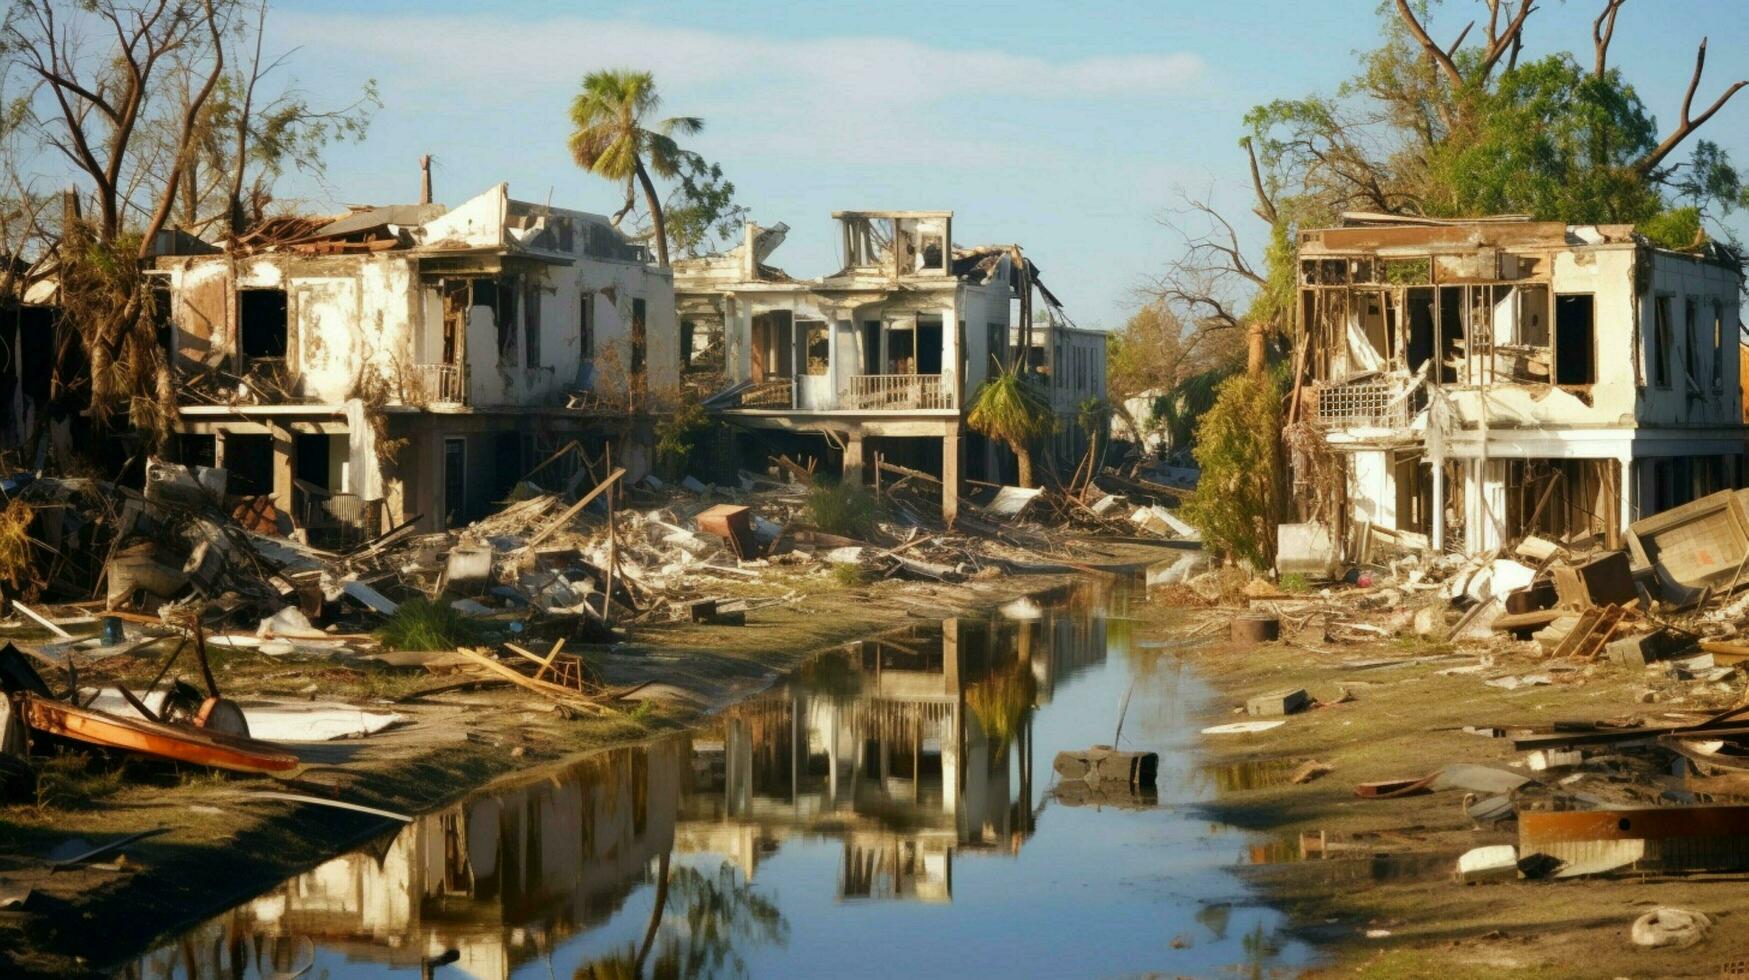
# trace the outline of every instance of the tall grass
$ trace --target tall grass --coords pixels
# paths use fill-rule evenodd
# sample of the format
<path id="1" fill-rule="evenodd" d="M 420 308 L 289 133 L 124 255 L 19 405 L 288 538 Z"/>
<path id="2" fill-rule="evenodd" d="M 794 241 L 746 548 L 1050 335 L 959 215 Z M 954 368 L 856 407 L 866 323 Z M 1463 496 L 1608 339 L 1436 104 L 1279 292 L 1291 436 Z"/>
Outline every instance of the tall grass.
<path id="1" fill-rule="evenodd" d="M 448 650 L 480 642 L 486 637 L 482 627 L 445 603 L 416 597 L 403 603 L 376 634 L 386 647 L 396 650 Z"/>
<path id="2" fill-rule="evenodd" d="M 871 492 L 859 483 L 821 483 L 811 491 L 808 498 L 808 510 L 813 523 L 820 530 L 840 536 L 867 539 L 874 533 L 880 516 L 877 501 Z"/>

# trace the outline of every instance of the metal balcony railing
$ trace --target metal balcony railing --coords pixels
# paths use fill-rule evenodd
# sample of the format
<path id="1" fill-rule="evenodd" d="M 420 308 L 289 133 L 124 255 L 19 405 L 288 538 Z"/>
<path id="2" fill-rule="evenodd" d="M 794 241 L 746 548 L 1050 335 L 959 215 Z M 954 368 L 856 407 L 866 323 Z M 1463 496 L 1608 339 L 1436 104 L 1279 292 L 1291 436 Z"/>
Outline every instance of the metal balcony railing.
<path id="1" fill-rule="evenodd" d="M 436 403 L 462 404 L 466 402 L 462 371 L 457 364 L 414 364 L 414 374 L 421 393 L 426 401 Z"/>
<path id="2" fill-rule="evenodd" d="M 843 397 L 845 408 L 853 410 L 925 410 L 954 408 L 953 393 L 945 378 L 938 374 L 853 375 Z"/>
<path id="3" fill-rule="evenodd" d="M 1334 384 L 1321 383 L 1311 386 L 1313 418 L 1321 424 L 1332 427 L 1379 428 L 1405 428 L 1427 402 L 1426 392 L 1419 377 Z"/>
<path id="4" fill-rule="evenodd" d="M 740 406 L 747 408 L 792 408 L 794 404 L 794 379 L 778 379 L 753 384 L 740 393 Z"/>

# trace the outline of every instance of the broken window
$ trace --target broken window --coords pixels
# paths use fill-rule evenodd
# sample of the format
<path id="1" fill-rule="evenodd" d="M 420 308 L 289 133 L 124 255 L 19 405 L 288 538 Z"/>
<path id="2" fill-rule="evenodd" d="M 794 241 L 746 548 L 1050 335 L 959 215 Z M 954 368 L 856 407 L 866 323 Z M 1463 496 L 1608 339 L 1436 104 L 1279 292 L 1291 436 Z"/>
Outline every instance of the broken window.
<path id="1" fill-rule="evenodd" d="M 285 358 L 288 345 L 288 307 L 286 291 L 279 289 L 245 289 L 238 292 L 241 352 L 246 359 L 267 358 Z"/>
<path id="2" fill-rule="evenodd" d="M 533 282 L 528 282 L 525 287 L 523 310 L 524 345 L 526 354 L 526 368 L 537 368 L 541 366 L 540 325 L 540 286 Z"/>
<path id="3" fill-rule="evenodd" d="M 633 298 L 632 303 L 631 346 L 631 373 L 636 377 L 641 377 L 645 369 L 647 342 L 646 301 L 642 298 Z"/>
<path id="4" fill-rule="evenodd" d="M 472 306 L 476 308 L 484 307 L 492 311 L 499 354 L 499 365 L 503 367 L 515 367 L 518 363 L 518 325 L 516 317 L 516 292 L 514 280 L 481 278 L 472 280 Z"/>
<path id="5" fill-rule="evenodd" d="M 581 292 L 579 306 L 579 357 L 586 361 L 592 359 L 594 355 L 595 326 L 594 321 L 594 305 L 595 295 L 592 291 Z"/>
<path id="6" fill-rule="evenodd" d="M 1699 394 L 1698 375 L 1698 348 L 1699 340 L 1698 303 L 1693 297 L 1685 299 L 1685 321 L 1684 352 L 1685 386 L 1690 395 Z"/>
<path id="7" fill-rule="evenodd" d="M 829 335 L 826 322 L 815 320 L 799 320 L 796 325 L 798 335 L 802 344 L 805 361 L 805 373 L 810 376 L 825 376 L 829 371 Z"/>
<path id="8" fill-rule="evenodd" d="M 1594 297 L 1590 294 L 1557 295 L 1554 347 L 1555 384 L 1560 385 L 1589 385 L 1595 382 Z"/>
<path id="9" fill-rule="evenodd" d="M 1714 393 L 1723 392 L 1724 374 L 1724 361 L 1725 337 L 1723 304 L 1715 299 L 1713 306 L 1712 344 L 1710 371 L 1711 386 Z"/>
<path id="10" fill-rule="evenodd" d="M 1672 343 L 1671 307 L 1672 297 L 1665 295 L 1657 295 L 1654 304 L 1654 324 L 1652 340 L 1652 349 L 1653 361 L 1652 380 L 1655 387 L 1666 388 L 1670 387 L 1670 374 L 1671 370 L 1670 351 Z"/>

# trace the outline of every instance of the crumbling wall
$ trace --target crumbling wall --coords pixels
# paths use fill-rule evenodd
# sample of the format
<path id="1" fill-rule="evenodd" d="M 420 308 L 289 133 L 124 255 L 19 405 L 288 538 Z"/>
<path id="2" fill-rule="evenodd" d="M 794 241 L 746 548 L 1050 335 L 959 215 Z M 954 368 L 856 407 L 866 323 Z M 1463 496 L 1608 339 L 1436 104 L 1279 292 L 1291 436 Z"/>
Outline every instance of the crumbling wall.
<path id="1" fill-rule="evenodd" d="M 172 353 L 174 366 L 182 369 L 224 366 L 235 351 L 234 336 L 230 328 L 231 280 L 229 263 L 223 260 L 189 258 L 176 261 L 167 268 L 172 294 Z"/>

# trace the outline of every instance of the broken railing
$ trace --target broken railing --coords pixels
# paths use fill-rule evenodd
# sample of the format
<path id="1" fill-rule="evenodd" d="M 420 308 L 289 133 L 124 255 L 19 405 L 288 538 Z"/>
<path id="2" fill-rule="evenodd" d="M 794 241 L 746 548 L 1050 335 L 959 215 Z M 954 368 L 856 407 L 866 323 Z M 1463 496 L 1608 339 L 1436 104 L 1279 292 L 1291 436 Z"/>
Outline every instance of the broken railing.
<path id="1" fill-rule="evenodd" d="M 853 376 L 844 395 L 844 407 L 854 410 L 950 409 L 954 407 L 952 390 L 946 385 L 944 376 L 937 374 L 883 374 Z"/>
<path id="2" fill-rule="evenodd" d="M 434 364 L 414 364 L 413 369 L 420 390 L 427 400 L 434 402 L 460 404 L 465 402 L 462 373 L 459 365 L 436 363 Z"/>
<path id="3" fill-rule="evenodd" d="M 1381 428 L 1406 428 L 1413 417 L 1427 405 L 1427 395 L 1420 377 L 1396 378 L 1376 378 L 1346 383 L 1312 385 L 1311 416 L 1323 426 Z"/>
<path id="4" fill-rule="evenodd" d="M 794 404 L 794 383 L 792 379 L 780 379 L 754 383 L 740 392 L 740 406 L 748 408 L 791 408 Z"/>

